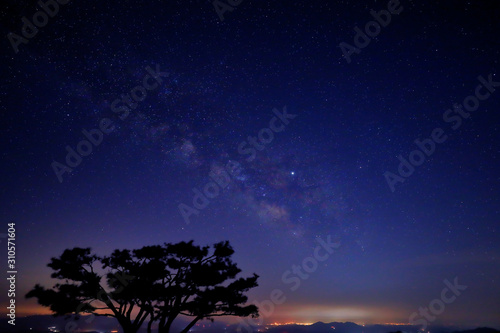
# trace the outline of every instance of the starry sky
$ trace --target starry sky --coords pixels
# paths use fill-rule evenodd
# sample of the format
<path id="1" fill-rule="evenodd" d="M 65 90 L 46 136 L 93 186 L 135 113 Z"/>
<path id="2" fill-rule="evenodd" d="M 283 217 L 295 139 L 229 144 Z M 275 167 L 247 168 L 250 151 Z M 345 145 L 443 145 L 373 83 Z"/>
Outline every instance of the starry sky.
<path id="1" fill-rule="evenodd" d="M 36 282 L 51 286 L 49 260 L 69 247 L 90 247 L 100 255 L 108 254 L 114 249 L 192 240 L 201 246 L 228 239 L 235 250 L 234 259 L 246 275 L 259 274 L 259 287 L 249 291 L 250 302 L 269 300 L 273 289 L 282 290 L 286 300 L 262 319 L 266 322 L 352 321 L 358 323 L 408 323 L 410 315 L 440 296 L 446 280 L 468 286 L 432 323 L 500 328 L 500 176 L 499 115 L 500 83 L 499 4 L 493 1 L 363 1 L 236 1 L 222 14 L 211 1 L 69 1 L 34 35 L 15 47 L 8 34 L 22 36 L 23 16 L 31 20 L 40 7 L 33 1 L 7 0 L 1 10 L 0 118 L 1 134 L 1 236 L 5 236 L 8 222 L 16 222 L 18 274 L 18 315 L 49 313 L 23 296 Z M 311 267 L 317 245 L 328 240 L 340 245 L 324 260 Z M 372 13 L 394 11 L 378 28 Z M 93 137 L 99 145 L 81 143 L 96 128 L 108 131 Z M 82 151 L 85 155 L 66 162 L 67 149 Z M 5 305 L 7 284 L 2 278 L 0 304 Z M 290 273 L 295 265 L 306 266 L 310 273 Z M 283 278 L 287 272 L 298 284 Z"/>

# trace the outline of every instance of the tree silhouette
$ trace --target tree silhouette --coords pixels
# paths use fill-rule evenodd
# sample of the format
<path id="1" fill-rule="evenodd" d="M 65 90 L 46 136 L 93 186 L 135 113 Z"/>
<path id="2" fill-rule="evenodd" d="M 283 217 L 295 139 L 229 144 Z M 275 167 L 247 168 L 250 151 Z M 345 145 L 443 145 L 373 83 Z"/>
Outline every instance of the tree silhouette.
<path id="1" fill-rule="evenodd" d="M 105 259 L 92 254 L 90 248 L 74 248 L 65 250 L 59 258 L 52 258 L 48 266 L 54 270 L 50 277 L 66 281 L 63 283 L 56 283 L 52 289 L 46 289 L 37 284 L 31 291 L 26 294 L 26 298 L 34 297 L 38 299 L 38 303 L 49 308 L 56 315 L 69 315 L 73 314 L 77 316 L 81 314 L 89 313 L 99 316 L 115 317 L 126 333 L 136 333 L 148 315 L 152 313 L 152 309 L 148 312 L 143 309 L 137 315 L 133 315 L 132 311 L 137 302 L 134 296 L 133 289 L 137 283 L 132 283 L 137 280 L 130 272 L 135 272 L 134 266 L 127 269 L 110 271 L 105 275 L 97 273 L 96 264 Z M 107 289 L 103 286 L 102 279 L 106 282 Z M 103 312 L 98 310 L 108 310 Z"/>
<path id="2" fill-rule="evenodd" d="M 236 275 L 242 271 L 230 259 L 234 251 L 227 241 L 215 244 L 213 252 L 209 254 L 209 246 L 201 247 L 193 245 L 191 241 L 174 244 L 168 244 L 165 248 L 166 254 L 163 258 L 166 265 L 165 278 L 155 284 L 155 290 L 158 296 L 155 305 L 155 312 L 154 319 L 159 321 L 158 333 L 168 333 L 174 320 L 180 315 L 191 317 L 191 321 L 180 333 L 185 333 L 201 319 L 212 319 L 217 316 L 250 316 L 255 317 L 259 314 L 256 305 L 239 306 L 248 300 L 244 293 L 257 285 L 258 276 L 254 273 L 253 277 L 235 279 Z"/>
<path id="3" fill-rule="evenodd" d="M 216 316 L 258 316 L 258 308 L 254 305 L 242 305 L 248 301 L 244 293 L 257 285 L 258 275 L 246 278 L 235 278 L 241 271 L 230 258 L 234 252 L 228 241 L 213 244 L 213 248 L 196 246 L 191 241 L 174 244 L 166 243 L 162 246 L 147 246 L 133 250 L 114 250 L 110 256 L 102 257 L 92 254 L 90 248 L 77 248 L 65 250 L 59 258 L 52 258 L 48 266 L 55 271 L 51 276 L 66 282 L 62 284 L 58 283 L 48 290 L 37 284 L 25 297 L 35 297 L 41 305 L 49 307 L 55 315 L 78 315 L 82 313 L 89 313 L 99 316 L 107 316 L 116 318 L 125 333 L 136 333 L 148 318 L 147 329 L 151 333 L 153 323 L 158 321 L 158 333 L 169 333 L 175 319 L 181 316 L 190 318 L 188 324 L 181 332 L 188 332 L 199 320 L 206 319 L 213 321 Z M 108 272 L 99 274 L 98 270 Z M 99 262 L 101 267 L 95 267 Z"/>

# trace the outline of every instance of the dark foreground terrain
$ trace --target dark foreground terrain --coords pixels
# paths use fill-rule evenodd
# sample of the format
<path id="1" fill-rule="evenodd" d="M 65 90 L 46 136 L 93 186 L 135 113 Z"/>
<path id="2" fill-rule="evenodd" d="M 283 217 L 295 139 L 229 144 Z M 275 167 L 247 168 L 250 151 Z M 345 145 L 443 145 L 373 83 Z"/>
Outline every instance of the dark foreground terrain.
<path id="1" fill-rule="evenodd" d="M 311 325 L 291 325 L 255 327 L 253 332 L 262 331 L 273 333 L 367 333 L 419 333 L 419 327 L 408 325 L 366 325 L 364 326 L 348 322 L 342 323 L 336 322 L 328 323 L 318 322 Z M 0 319 L 0 332 L 5 333 L 47 333 L 64 332 L 64 328 L 70 320 L 63 317 L 43 316 L 30 316 L 28 317 L 16 318 L 16 326 L 11 326 L 6 319 Z M 76 327 L 76 332 L 95 333 L 120 333 L 121 329 L 113 318 L 96 318 L 87 323 L 88 319 L 84 318 L 75 321 Z M 228 325 L 218 322 L 211 323 L 207 322 L 202 322 L 191 330 L 192 332 L 215 333 L 225 332 L 226 333 L 237 333 L 238 325 Z M 500 331 L 496 329 L 484 327 L 472 329 L 467 329 L 456 327 L 432 326 L 425 330 L 434 333 L 500 333 Z M 146 333 L 145 327 L 140 333 Z M 243 329 L 241 333 L 247 333 L 247 330 Z M 178 330 L 174 327 L 172 333 Z"/>

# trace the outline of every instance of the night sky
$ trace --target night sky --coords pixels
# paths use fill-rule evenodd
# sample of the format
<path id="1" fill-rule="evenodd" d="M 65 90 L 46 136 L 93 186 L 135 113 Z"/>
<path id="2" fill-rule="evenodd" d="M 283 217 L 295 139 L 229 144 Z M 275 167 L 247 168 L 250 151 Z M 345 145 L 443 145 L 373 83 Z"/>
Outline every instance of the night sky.
<path id="1" fill-rule="evenodd" d="M 40 7 L 33 1 L 7 0 L 1 8 L 0 124 L 1 128 L 1 237 L 7 234 L 7 223 L 16 222 L 17 275 L 17 315 L 50 313 L 24 296 L 35 283 L 53 286 L 47 262 L 69 247 L 89 247 L 102 256 L 115 249 L 192 240 L 202 246 L 229 239 L 244 277 L 257 272 L 260 286 L 249 291 L 249 301 L 268 301 L 274 288 L 282 291 L 286 300 L 262 319 L 266 322 L 352 321 L 358 323 L 408 323 L 411 315 L 440 297 L 447 281 L 467 286 L 431 324 L 500 327 L 500 176 L 499 116 L 500 88 L 500 4 L 495 1 L 328 1 L 232 1 L 234 10 L 219 15 L 211 1 L 159 0 L 144 1 L 68 1 L 30 38 L 14 47 L 8 33 L 22 37 L 23 16 L 31 20 Z M 337 244 L 331 254 L 321 249 L 322 262 L 313 258 L 320 242 Z M 7 283 L 2 277 L 0 302 L 5 313 Z M 380 10 L 393 13 L 379 18 L 383 26 L 369 23 Z M 3 272 L 7 254 L 5 238 L 0 238 Z M 77 149 L 87 156 L 75 157 Z"/>

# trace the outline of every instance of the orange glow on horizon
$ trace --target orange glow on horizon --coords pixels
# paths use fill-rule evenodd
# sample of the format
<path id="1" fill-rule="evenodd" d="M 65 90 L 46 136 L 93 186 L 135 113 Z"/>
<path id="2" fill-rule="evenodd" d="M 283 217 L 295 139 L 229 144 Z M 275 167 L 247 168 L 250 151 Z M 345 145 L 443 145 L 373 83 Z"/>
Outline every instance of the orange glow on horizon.
<path id="1" fill-rule="evenodd" d="M 410 325 L 409 323 L 398 321 L 398 315 L 397 311 L 387 308 L 359 306 L 339 306 L 317 305 L 302 305 L 284 304 L 275 308 L 273 313 L 267 317 L 261 314 L 261 316 L 264 321 L 263 326 L 296 325 L 310 325 L 317 322 L 322 322 L 326 323 L 335 322 L 352 322 L 362 326 L 379 324 L 397 326 Z M 53 315 L 50 310 L 37 304 L 24 304 L 16 308 L 16 316 L 21 317 L 36 315 Z M 233 324 L 237 323 L 241 320 L 252 322 L 250 318 L 238 318 L 231 316 L 226 317 L 220 317 L 219 320 L 229 324 Z M 2 315 L 7 313 L 4 311 L 0 311 Z"/>
<path id="2" fill-rule="evenodd" d="M 293 322 L 281 322 L 283 323 L 278 322 L 274 322 L 266 325 L 267 326 L 275 326 L 292 325 L 296 325 L 305 326 L 314 324 L 313 322 L 309 323 Z"/>
<path id="3" fill-rule="evenodd" d="M 52 313 L 49 308 L 41 306 L 37 304 L 30 304 L 18 305 L 18 302 L 16 302 L 16 317 L 23 317 L 35 315 L 51 315 Z M 2 310 L 0 311 L 0 315 L 4 316 L 8 313 L 7 312 L 3 310 L 7 308 L 3 306 L 2 305 Z"/>

